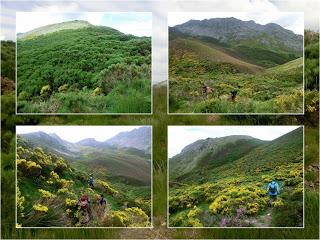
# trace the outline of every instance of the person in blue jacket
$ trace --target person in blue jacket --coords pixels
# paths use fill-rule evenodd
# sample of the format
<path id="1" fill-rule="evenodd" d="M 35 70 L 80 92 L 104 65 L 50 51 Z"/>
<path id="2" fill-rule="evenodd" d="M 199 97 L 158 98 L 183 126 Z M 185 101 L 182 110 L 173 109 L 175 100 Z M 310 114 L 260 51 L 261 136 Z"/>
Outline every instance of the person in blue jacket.
<path id="1" fill-rule="evenodd" d="M 94 186 L 94 181 L 93 176 L 91 173 L 88 181 L 89 187 L 91 187 L 93 190 Z"/>
<path id="2" fill-rule="evenodd" d="M 280 187 L 278 183 L 277 184 L 276 180 L 272 180 L 268 185 L 267 190 L 270 197 L 270 199 L 269 204 L 270 204 L 275 200 L 276 200 L 277 197 L 280 193 Z"/>

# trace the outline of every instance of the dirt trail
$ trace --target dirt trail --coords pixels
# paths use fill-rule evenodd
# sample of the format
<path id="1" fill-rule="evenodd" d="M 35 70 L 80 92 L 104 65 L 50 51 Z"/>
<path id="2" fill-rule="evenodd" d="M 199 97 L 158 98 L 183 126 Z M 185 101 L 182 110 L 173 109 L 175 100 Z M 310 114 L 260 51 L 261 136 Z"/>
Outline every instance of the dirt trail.
<path id="1" fill-rule="evenodd" d="M 264 215 L 262 215 L 255 217 L 251 218 L 247 220 L 249 224 L 254 226 L 257 227 L 271 227 L 272 213 L 272 208 L 270 207 L 269 206 Z"/>

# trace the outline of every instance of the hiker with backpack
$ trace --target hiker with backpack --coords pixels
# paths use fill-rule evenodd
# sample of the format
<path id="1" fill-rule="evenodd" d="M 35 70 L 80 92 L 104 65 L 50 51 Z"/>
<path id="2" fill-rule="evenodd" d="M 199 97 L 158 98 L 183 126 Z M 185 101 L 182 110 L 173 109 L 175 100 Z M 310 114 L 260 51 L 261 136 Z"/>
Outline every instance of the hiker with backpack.
<path id="1" fill-rule="evenodd" d="M 99 195 L 98 194 L 97 200 L 97 204 L 100 206 L 105 206 L 106 204 L 106 199 L 105 199 L 103 194 Z"/>
<path id="2" fill-rule="evenodd" d="M 278 194 L 280 194 L 280 189 L 279 184 L 275 181 L 277 180 L 272 180 L 268 185 L 267 190 L 270 197 L 269 205 L 270 203 L 270 206 L 272 202 L 276 200 Z"/>
<path id="3" fill-rule="evenodd" d="M 83 194 L 80 198 L 77 203 L 77 206 L 79 206 L 81 211 L 82 219 L 81 223 L 85 223 L 89 222 L 92 217 L 91 207 L 90 203 L 90 200 L 88 196 L 89 195 Z"/>
<path id="4" fill-rule="evenodd" d="M 99 196 L 98 194 L 96 199 L 97 205 L 97 213 L 100 218 L 104 216 L 105 211 L 107 202 L 103 195 L 104 194 L 100 194 Z"/>
<path id="5" fill-rule="evenodd" d="M 90 186 L 93 190 L 94 188 L 94 181 L 93 176 L 91 173 L 90 176 L 88 180 L 89 188 Z"/>

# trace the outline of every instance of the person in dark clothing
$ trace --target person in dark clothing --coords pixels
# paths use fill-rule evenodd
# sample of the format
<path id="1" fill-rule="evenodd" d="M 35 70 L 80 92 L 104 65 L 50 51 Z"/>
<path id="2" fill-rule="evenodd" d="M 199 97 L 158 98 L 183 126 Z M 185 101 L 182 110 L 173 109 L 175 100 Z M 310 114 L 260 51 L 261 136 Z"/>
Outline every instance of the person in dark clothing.
<path id="1" fill-rule="evenodd" d="M 235 101 L 237 94 L 238 93 L 237 90 L 231 90 L 230 94 L 231 92 L 231 100 L 234 101 Z"/>
<path id="2" fill-rule="evenodd" d="M 90 188 L 94 189 L 94 182 L 93 175 L 91 174 L 88 181 L 89 187 L 92 187 Z"/>

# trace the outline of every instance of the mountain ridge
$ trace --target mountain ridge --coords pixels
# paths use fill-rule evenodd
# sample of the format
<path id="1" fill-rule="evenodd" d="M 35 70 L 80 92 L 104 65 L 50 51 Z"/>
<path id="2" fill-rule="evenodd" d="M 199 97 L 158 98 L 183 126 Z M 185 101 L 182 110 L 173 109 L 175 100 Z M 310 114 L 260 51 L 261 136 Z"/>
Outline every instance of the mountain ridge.
<path id="1" fill-rule="evenodd" d="M 236 171 L 240 171 L 244 169 L 250 169 L 251 165 L 247 162 L 252 160 L 255 164 L 260 165 L 253 159 L 260 158 L 268 159 L 268 161 L 275 161 L 279 159 L 274 159 L 267 154 L 272 151 L 279 152 L 279 154 L 281 161 L 288 161 L 282 153 L 285 151 L 289 151 L 287 155 L 290 155 L 290 149 L 294 150 L 299 143 L 295 139 L 302 134 L 302 126 L 277 138 L 270 141 L 265 141 L 251 137 L 247 138 L 240 138 L 241 136 L 237 139 L 232 139 L 232 136 L 227 136 L 227 138 L 208 138 L 203 140 L 199 140 L 186 146 L 185 150 L 171 158 L 170 159 L 170 173 L 171 177 L 181 179 L 191 176 L 195 177 L 199 174 L 198 171 L 213 169 L 219 169 L 220 172 L 228 169 L 235 164 L 238 164 L 240 168 Z M 225 140 L 234 140 L 233 144 L 229 142 Z M 241 168 L 240 165 L 244 165 Z M 194 174 L 191 172 L 195 171 Z"/>
<path id="2" fill-rule="evenodd" d="M 79 29 L 82 28 L 94 26 L 95 25 L 93 25 L 87 21 L 83 20 L 70 20 L 72 21 L 67 21 L 58 23 L 50 24 L 44 26 L 38 27 L 29 31 L 21 33 L 17 33 L 17 39 L 23 40 L 24 39 L 29 39 L 35 37 L 52 33 L 63 30 Z"/>
<path id="3" fill-rule="evenodd" d="M 107 176 L 110 178 L 120 178 L 129 183 L 136 185 L 140 185 L 144 186 L 150 184 L 151 175 L 150 171 L 151 163 L 151 150 L 149 147 L 144 149 L 139 149 L 146 141 L 144 140 L 150 141 L 151 139 L 147 137 L 134 149 L 134 143 L 136 143 L 146 130 L 151 132 L 150 127 L 142 128 L 144 127 L 125 132 L 121 136 L 125 137 L 133 131 L 137 136 L 134 140 L 130 142 L 130 146 L 126 146 L 122 141 L 122 145 L 108 144 L 108 140 L 104 142 L 99 142 L 92 138 L 87 138 L 77 142 L 78 143 L 71 143 L 62 139 L 56 134 L 48 134 L 40 131 L 26 134 L 17 134 L 17 141 L 20 146 L 36 149 L 36 148 L 40 148 L 45 152 L 63 157 L 65 159 L 74 167 L 78 169 L 84 169 L 89 170 L 97 175 L 104 177 Z"/>
<path id="4" fill-rule="evenodd" d="M 18 134 L 28 138 L 42 138 L 47 141 L 52 142 L 60 143 L 64 145 L 71 146 L 78 148 L 82 146 L 93 147 L 107 147 L 130 148 L 135 148 L 141 150 L 146 150 L 150 149 L 151 142 L 150 139 L 151 135 L 149 133 L 149 127 L 140 127 L 129 131 L 121 132 L 110 138 L 104 141 L 99 141 L 94 138 L 85 138 L 80 140 L 76 142 L 71 142 L 63 139 L 58 135 L 54 133 L 46 133 L 42 131 L 33 132 L 24 134 Z M 145 133 L 147 137 L 143 139 L 143 142 L 138 144 L 137 141 L 144 136 Z M 128 139 L 131 139 L 130 143 L 126 145 L 125 141 Z"/>
<path id="5" fill-rule="evenodd" d="M 257 43 L 267 48 L 273 48 L 275 44 L 280 48 L 293 51 L 302 51 L 303 47 L 302 43 L 303 35 L 295 34 L 293 31 L 286 29 L 275 23 L 269 23 L 264 25 L 256 23 L 253 20 L 245 21 L 232 17 L 230 18 L 214 18 L 202 20 L 190 20 L 184 23 L 177 25 L 171 28 L 192 36 L 198 36 L 211 37 L 227 44 L 239 44 L 242 42 L 255 38 Z"/>

